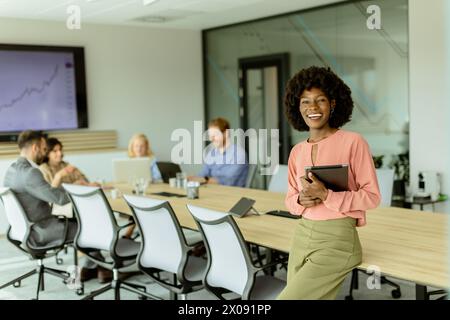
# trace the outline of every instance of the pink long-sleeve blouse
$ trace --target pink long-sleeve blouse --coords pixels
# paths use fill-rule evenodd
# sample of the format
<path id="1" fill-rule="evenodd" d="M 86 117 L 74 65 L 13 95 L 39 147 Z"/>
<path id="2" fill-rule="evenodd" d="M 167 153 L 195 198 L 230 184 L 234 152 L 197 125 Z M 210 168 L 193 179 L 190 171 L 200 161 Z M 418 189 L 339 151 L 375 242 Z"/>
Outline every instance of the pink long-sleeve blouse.
<path id="1" fill-rule="evenodd" d="M 357 219 L 357 226 L 362 226 L 366 224 L 366 210 L 374 208 L 379 205 L 381 198 L 376 173 L 369 146 L 361 135 L 340 129 L 330 136 L 316 143 L 310 143 L 306 141 L 297 144 L 291 151 L 288 163 L 288 190 L 285 201 L 287 207 L 292 214 L 299 215 L 311 220 L 326 220 L 352 217 Z M 340 192 L 328 191 L 328 196 L 324 202 L 311 208 L 306 208 L 299 204 L 298 198 L 302 188 L 299 178 L 305 175 L 305 166 L 312 166 L 311 153 L 313 144 L 317 144 L 317 154 L 314 166 L 348 164 L 349 168 L 348 181 L 349 191 Z"/>

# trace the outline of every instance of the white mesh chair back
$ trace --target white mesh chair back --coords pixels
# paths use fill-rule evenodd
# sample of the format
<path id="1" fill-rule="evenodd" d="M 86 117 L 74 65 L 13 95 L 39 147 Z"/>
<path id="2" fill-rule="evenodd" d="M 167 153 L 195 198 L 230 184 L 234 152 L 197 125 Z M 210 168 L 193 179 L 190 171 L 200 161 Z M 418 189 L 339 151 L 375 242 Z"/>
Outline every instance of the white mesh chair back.
<path id="1" fill-rule="evenodd" d="M 239 241 L 240 232 L 235 230 L 229 221 L 224 221 L 218 224 L 206 224 L 200 220 L 211 222 L 219 220 L 227 216 L 227 213 L 220 212 L 189 205 L 187 207 L 197 222 L 200 226 L 210 251 L 210 266 L 205 280 L 209 286 L 225 288 L 238 294 L 242 295 L 249 279 L 248 280 L 249 270 L 246 258 L 247 250 L 241 246 L 246 244 L 244 244 Z"/>
<path id="2" fill-rule="evenodd" d="M 393 189 L 394 179 L 394 170 L 392 169 L 376 169 L 376 173 L 378 181 L 380 191 L 381 195 L 381 201 L 380 205 L 386 207 L 387 207 L 391 206 Z"/>
<path id="3" fill-rule="evenodd" d="M 67 184 L 63 184 L 64 189 L 68 192 L 76 210 L 79 224 L 79 232 L 76 245 L 83 248 L 90 248 L 102 250 L 109 250 L 114 237 L 114 233 L 115 225 L 111 218 L 111 210 L 108 203 L 105 200 L 103 192 L 101 188 Z"/>
<path id="4" fill-rule="evenodd" d="M 139 263 L 146 268 L 156 268 L 173 273 L 177 273 L 178 269 L 182 263 L 183 253 L 182 243 L 186 243 L 178 222 L 174 216 L 170 213 L 171 208 L 168 202 L 149 198 L 126 195 L 123 196 L 133 210 L 142 235 L 143 243 Z"/>
<path id="5" fill-rule="evenodd" d="M 27 217 L 25 212 L 22 206 L 12 191 L 8 188 L 0 188 L 0 196 L 3 204 L 6 217 L 7 221 L 11 228 L 9 232 L 9 237 L 13 240 L 23 242 L 26 235 L 27 229 Z"/>
<path id="6" fill-rule="evenodd" d="M 270 182 L 269 181 L 268 191 L 274 192 L 287 193 L 288 189 L 288 166 L 286 165 L 279 165 L 278 168 L 277 172 L 273 175 L 272 176 Z"/>

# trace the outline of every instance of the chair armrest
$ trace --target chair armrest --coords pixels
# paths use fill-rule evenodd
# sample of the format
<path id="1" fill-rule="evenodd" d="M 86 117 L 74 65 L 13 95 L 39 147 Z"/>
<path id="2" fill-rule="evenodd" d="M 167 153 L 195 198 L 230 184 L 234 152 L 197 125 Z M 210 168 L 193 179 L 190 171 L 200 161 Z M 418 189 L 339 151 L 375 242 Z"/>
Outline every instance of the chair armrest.
<path id="1" fill-rule="evenodd" d="M 136 224 L 134 222 L 130 222 L 124 225 L 120 226 L 119 227 L 120 230 L 127 227 L 134 225 Z"/>
<path id="2" fill-rule="evenodd" d="M 118 215 L 121 218 L 132 218 L 132 216 L 128 214 L 118 211 L 113 211 L 113 213 Z"/>
<path id="3" fill-rule="evenodd" d="M 127 218 L 128 216 L 128 221 L 126 224 L 122 225 L 120 225 L 118 224 L 120 230 L 124 228 L 128 227 L 135 224 L 135 222 L 133 218 L 132 220 L 132 216 L 126 214 L 118 211 L 113 211 L 113 213 L 117 222 L 118 218 L 117 216 L 119 216 L 121 218 Z"/>

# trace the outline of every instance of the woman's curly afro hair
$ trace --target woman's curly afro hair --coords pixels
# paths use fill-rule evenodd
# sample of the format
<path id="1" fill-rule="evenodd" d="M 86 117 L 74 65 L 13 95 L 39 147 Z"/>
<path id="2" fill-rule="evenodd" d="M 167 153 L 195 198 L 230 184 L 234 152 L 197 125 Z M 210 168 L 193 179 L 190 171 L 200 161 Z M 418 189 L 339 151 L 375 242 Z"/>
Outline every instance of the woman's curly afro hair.
<path id="1" fill-rule="evenodd" d="M 322 90 L 330 102 L 333 100 L 335 101 L 335 107 L 332 115 L 329 120 L 330 127 L 335 128 L 339 128 L 351 120 L 352 113 L 354 104 L 351 95 L 351 89 L 329 68 L 312 66 L 301 70 L 289 80 L 286 86 L 284 101 L 285 105 L 285 110 L 288 120 L 293 127 L 299 131 L 309 131 L 309 128 L 303 119 L 300 110 L 300 97 L 304 90 L 310 90 L 314 88 Z"/>

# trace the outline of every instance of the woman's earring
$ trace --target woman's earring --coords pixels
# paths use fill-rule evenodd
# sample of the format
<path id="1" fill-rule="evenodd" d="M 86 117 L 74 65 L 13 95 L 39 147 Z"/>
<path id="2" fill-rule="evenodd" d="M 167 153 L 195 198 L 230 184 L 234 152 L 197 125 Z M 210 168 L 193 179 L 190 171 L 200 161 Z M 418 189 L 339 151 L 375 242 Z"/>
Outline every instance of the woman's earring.
<path id="1" fill-rule="evenodd" d="M 330 117 L 332 117 L 334 113 L 334 110 L 336 109 L 332 108 L 331 110 Z"/>

